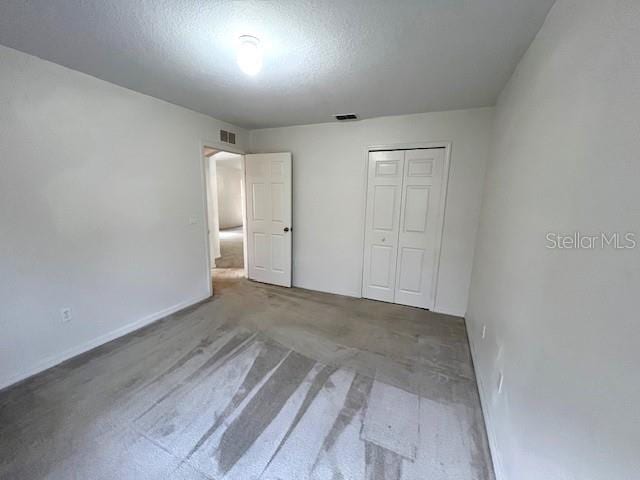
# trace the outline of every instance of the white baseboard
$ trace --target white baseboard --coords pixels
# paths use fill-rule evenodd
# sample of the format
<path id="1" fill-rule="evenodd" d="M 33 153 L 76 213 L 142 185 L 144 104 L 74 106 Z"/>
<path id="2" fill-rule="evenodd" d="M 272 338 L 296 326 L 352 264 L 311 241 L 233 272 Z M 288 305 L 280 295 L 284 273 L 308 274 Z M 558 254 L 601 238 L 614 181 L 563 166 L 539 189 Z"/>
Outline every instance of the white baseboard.
<path id="1" fill-rule="evenodd" d="M 176 312 L 209 298 L 208 294 L 203 296 L 184 301 L 121 327 L 82 344 L 71 348 L 61 353 L 48 357 L 25 369 L 9 377 L 0 379 L 0 390 L 4 389 L 29 377 L 39 373 L 59 364 L 67 360 L 129 333 L 139 329 Z"/>
<path id="2" fill-rule="evenodd" d="M 508 480 L 504 472 L 503 465 L 499 451 L 491 417 L 488 407 L 488 397 L 481 374 L 478 369 L 478 356 L 473 337 L 471 334 L 472 330 L 466 317 L 465 322 L 475 374 L 479 392 L 482 411 L 489 444 L 490 452 L 494 468 L 496 480 Z"/>

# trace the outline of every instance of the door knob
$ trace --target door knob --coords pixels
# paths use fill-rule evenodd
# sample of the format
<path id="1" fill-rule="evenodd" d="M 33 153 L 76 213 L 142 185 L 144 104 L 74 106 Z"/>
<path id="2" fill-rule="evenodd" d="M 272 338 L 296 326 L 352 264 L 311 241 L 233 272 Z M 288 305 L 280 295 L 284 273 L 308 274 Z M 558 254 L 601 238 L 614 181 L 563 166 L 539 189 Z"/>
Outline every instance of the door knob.
<path id="1" fill-rule="evenodd" d="M 284 230 L 284 232 L 289 232 L 290 228 L 289 230 L 289 227 L 285 227 Z"/>

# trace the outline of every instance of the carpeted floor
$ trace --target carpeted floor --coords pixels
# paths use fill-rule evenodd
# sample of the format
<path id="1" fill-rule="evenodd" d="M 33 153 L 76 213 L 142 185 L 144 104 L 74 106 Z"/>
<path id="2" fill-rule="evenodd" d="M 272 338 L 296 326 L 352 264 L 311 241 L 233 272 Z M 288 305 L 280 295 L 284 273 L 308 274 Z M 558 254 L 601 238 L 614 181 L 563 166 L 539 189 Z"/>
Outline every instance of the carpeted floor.
<path id="1" fill-rule="evenodd" d="M 220 237 L 221 257 L 215 259 L 216 268 L 244 268 L 243 239 L 243 231 L 242 226 L 229 229 L 224 229 L 220 231 Z"/>
<path id="2" fill-rule="evenodd" d="M 165 480 L 337 480 L 494 480 L 463 320 L 419 309 L 298 289 L 269 286 L 244 279 L 234 270 L 222 270 L 214 278 L 215 297 L 57 366 L 0 393 L 0 479 Z"/>

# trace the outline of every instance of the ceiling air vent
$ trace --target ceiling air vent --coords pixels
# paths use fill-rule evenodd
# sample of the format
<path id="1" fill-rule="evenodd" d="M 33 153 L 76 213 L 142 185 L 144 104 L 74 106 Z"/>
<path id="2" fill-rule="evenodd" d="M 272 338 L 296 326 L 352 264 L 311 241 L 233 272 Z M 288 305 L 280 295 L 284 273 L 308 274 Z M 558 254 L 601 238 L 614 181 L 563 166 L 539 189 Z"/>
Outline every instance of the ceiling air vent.
<path id="1" fill-rule="evenodd" d="M 350 114 L 337 114 L 333 116 L 339 121 L 356 120 L 358 119 L 357 115 L 353 113 L 348 113 Z"/>
<path id="2" fill-rule="evenodd" d="M 223 130 L 220 130 L 220 141 L 226 143 L 235 144 L 236 142 L 236 135 L 235 133 Z"/>

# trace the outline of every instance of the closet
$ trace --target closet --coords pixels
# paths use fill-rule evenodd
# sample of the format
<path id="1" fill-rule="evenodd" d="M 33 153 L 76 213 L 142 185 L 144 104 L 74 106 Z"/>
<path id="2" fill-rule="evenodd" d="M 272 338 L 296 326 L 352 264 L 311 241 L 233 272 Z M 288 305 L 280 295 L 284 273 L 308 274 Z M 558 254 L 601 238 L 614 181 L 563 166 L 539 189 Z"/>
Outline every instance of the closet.
<path id="1" fill-rule="evenodd" d="M 364 254 L 363 297 L 378 300 L 423 308 L 432 309 L 435 301 L 437 274 L 444 213 L 444 199 L 446 179 L 445 148 L 425 148 L 421 149 L 378 151 L 369 151 Z"/>

